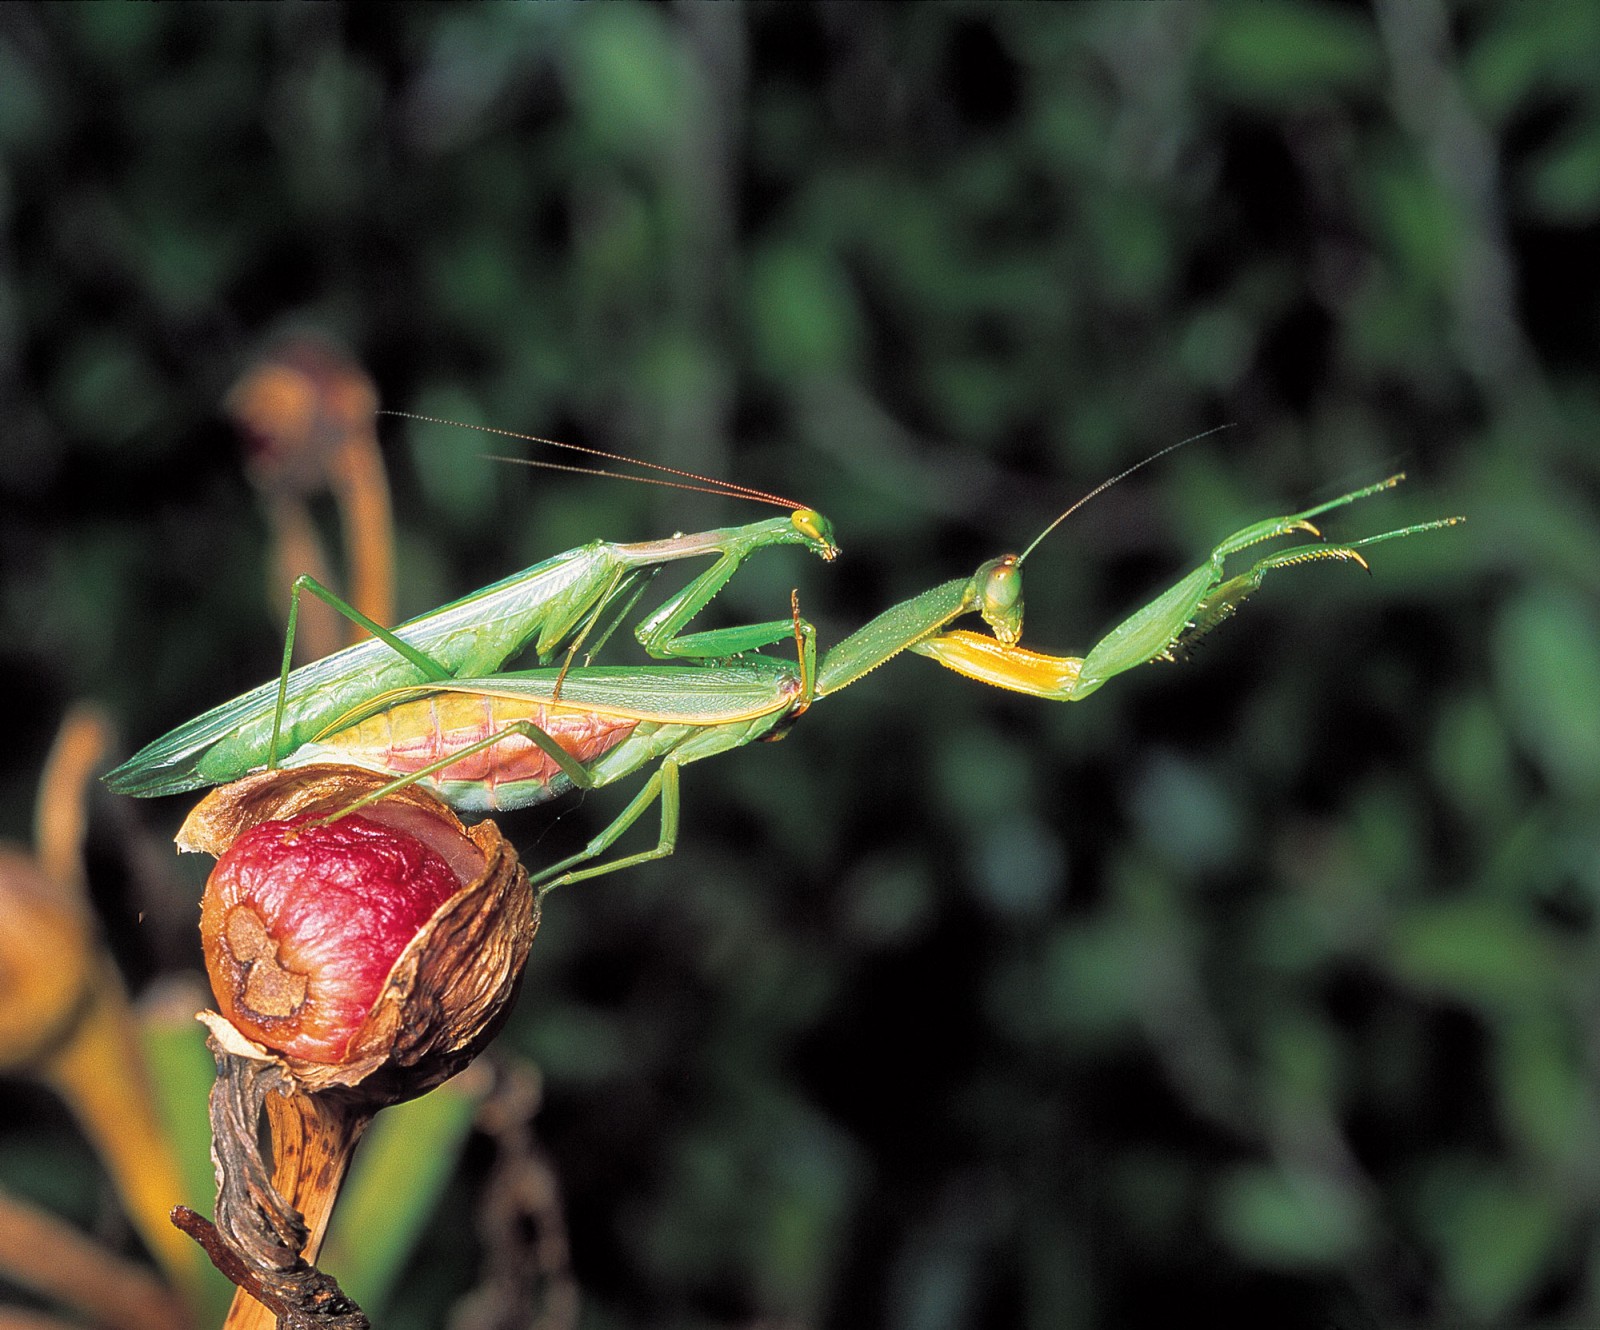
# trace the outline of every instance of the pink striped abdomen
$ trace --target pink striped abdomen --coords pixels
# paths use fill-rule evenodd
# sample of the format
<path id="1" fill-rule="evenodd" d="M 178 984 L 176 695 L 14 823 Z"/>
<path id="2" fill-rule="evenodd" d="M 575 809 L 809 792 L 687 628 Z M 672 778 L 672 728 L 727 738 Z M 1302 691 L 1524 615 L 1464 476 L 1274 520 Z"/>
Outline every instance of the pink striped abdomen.
<path id="1" fill-rule="evenodd" d="M 448 765 L 419 782 L 439 790 L 453 804 L 491 810 L 537 803 L 560 769 L 552 758 L 521 733 L 502 734 L 515 721 L 531 721 L 581 763 L 594 760 L 630 736 L 638 721 L 524 700 L 479 694 L 446 692 L 397 705 L 317 742 L 316 748 L 336 751 L 352 764 L 407 776 L 500 733 L 501 740 Z M 471 799 L 462 799 L 464 785 L 481 787 Z"/>

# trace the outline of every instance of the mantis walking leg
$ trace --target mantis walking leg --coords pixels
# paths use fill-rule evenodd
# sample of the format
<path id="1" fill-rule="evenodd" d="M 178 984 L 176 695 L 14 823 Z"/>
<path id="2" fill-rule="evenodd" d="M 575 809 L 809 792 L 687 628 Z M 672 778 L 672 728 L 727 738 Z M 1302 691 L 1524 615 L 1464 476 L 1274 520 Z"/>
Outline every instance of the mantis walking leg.
<path id="1" fill-rule="evenodd" d="M 448 669 L 357 610 L 309 575 L 300 575 L 293 585 L 269 749 L 267 767 L 271 769 L 278 767 L 280 735 L 286 702 L 301 595 L 308 592 L 388 646 L 423 672 L 425 679 L 432 682 L 441 682 L 451 677 Z"/>
<path id="2" fill-rule="evenodd" d="M 627 807 L 581 851 L 531 877 L 541 896 L 556 887 L 599 876 L 671 855 L 676 847 L 680 806 L 678 759 L 668 755 Z M 797 591 L 791 593 L 791 620 L 781 622 L 782 630 L 794 634 L 801 680 L 798 698 L 792 705 L 790 715 L 796 717 L 811 705 L 816 689 L 816 634 L 814 626 L 800 616 Z M 602 864 L 581 868 L 574 867 L 602 854 L 658 800 L 660 805 L 660 831 L 657 846 Z"/>
<path id="3" fill-rule="evenodd" d="M 606 874 L 671 854 L 675 848 L 679 810 L 678 763 L 669 756 L 622 812 L 581 851 L 532 876 L 541 893 L 563 884 Z M 334 822 L 514 736 L 524 737 L 550 756 L 577 789 L 594 789 L 595 781 L 585 766 L 563 748 L 554 737 L 531 720 L 510 721 L 493 734 L 373 790 L 326 819 L 323 824 Z M 612 845 L 658 798 L 661 806 L 661 832 L 655 848 L 609 862 L 570 872 L 573 866 L 594 858 Z"/>
<path id="4" fill-rule="evenodd" d="M 607 874 L 642 863 L 668 856 L 675 851 L 679 819 L 679 764 L 668 756 L 626 808 L 581 851 L 530 877 L 541 897 L 558 886 Z M 604 863 L 576 869 L 572 867 L 596 857 L 610 847 L 658 799 L 660 804 L 660 834 L 656 847 Z"/>

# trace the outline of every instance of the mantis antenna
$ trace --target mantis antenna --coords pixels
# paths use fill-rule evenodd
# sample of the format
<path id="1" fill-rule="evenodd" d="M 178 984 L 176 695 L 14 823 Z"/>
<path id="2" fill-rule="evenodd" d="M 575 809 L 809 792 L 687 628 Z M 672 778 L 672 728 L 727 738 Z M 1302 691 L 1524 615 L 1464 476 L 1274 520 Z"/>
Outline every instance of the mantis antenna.
<path id="1" fill-rule="evenodd" d="M 804 505 L 778 494 L 654 462 L 596 448 L 479 424 L 458 421 L 405 411 L 386 409 L 376 413 L 415 421 L 453 426 L 568 450 L 670 475 L 680 479 L 669 480 L 592 467 L 577 466 L 517 457 L 491 456 L 490 460 L 502 461 L 536 468 L 587 475 L 597 475 L 678 489 L 752 500 L 793 511 L 804 509 Z"/>
<path id="2" fill-rule="evenodd" d="M 1191 436 L 1183 440 L 1163 448 L 1137 462 L 1118 474 L 1102 482 L 1076 501 L 1044 528 L 1016 560 L 1015 566 L 1019 566 L 1047 536 L 1067 518 L 1097 496 L 1134 473 L 1165 456 L 1189 444 L 1235 426 L 1232 421 Z"/>

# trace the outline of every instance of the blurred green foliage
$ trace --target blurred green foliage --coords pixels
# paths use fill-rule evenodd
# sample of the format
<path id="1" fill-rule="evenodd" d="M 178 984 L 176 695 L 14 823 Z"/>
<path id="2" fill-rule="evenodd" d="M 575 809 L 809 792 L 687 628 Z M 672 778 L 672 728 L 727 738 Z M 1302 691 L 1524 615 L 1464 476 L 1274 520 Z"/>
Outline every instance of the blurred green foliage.
<path id="1" fill-rule="evenodd" d="M 1199 1304 L 1281 1324 L 1566 1326 L 1600 1319 L 1597 900 L 1600 896 L 1600 11 L 1589 0 L 1247 1 L 1185 6 L 32 7 L 0 9 L 0 668 L 19 728 L 0 771 L 1 831 L 21 835 L 37 766 L 61 708 L 80 696 L 112 703 L 132 745 L 269 675 L 279 648 L 262 592 L 264 531 L 217 402 L 271 334 L 309 326 L 339 337 L 369 366 L 389 405 L 555 435 L 793 493 L 835 519 L 847 556 L 834 567 L 774 554 L 741 572 L 716 613 L 766 619 L 794 587 L 828 641 L 895 601 L 1025 541 L 1073 496 L 1158 447 L 1223 421 L 1238 422 L 1097 500 L 1030 559 L 1028 644 L 1078 650 L 1235 527 L 1405 468 L 1413 480 L 1329 524 L 1353 535 L 1459 510 L 1468 527 L 1375 551 L 1371 579 L 1325 567 L 1284 574 L 1191 663 L 1128 675 L 1076 709 L 999 695 L 907 658 L 812 711 L 788 740 L 688 769 L 682 847 L 671 860 L 551 898 L 507 1044 L 541 1063 L 549 1091 L 539 1127 L 561 1173 L 588 1325 L 1095 1326 L 1186 1316 Z M 635 540 L 754 516 L 715 500 L 485 464 L 482 437 L 395 422 L 386 432 L 401 534 L 401 609 L 410 614 L 593 536 Z M 163 892 L 105 838 L 101 900 L 133 981 L 194 964 L 194 868 Z M 38 1170 L 64 1129 L 37 1098 L 7 1095 L 0 1179 L 87 1219 L 90 1163 Z M 386 1326 L 429 1325 L 474 1275 L 438 1229 Z M 611 791 L 507 823 L 531 861 L 563 853 L 621 806 Z M 155 804 L 135 814 L 165 833 L 183 810 Z"/>

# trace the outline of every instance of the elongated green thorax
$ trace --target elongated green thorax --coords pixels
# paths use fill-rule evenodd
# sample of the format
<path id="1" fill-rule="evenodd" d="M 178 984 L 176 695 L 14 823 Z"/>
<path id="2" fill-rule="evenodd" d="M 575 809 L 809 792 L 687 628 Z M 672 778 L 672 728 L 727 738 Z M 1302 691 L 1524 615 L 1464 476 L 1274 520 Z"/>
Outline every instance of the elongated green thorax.
<path id="1" fill-rule="evenodd" d="M 1009 646 L 1019 639 L 1022 625 L 1023 603 L 1020 575 L 1015 555 L 1006 555 L 984 563 L 972 577 L 947 582 L 887 610 L 828 651 L 819 668 L 816 695 L 821 697 L 849 685 L 890 659 L 929 638 L 965 613 L 979 612 L 997 638 Z"/>

